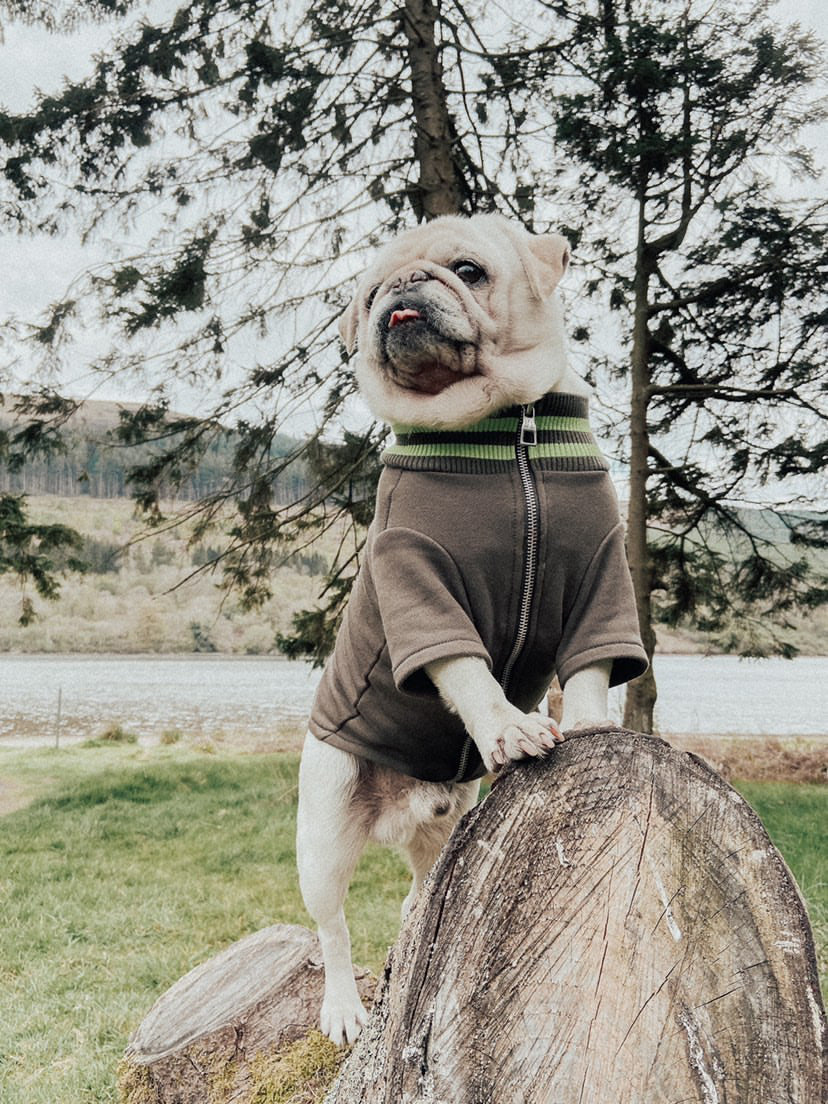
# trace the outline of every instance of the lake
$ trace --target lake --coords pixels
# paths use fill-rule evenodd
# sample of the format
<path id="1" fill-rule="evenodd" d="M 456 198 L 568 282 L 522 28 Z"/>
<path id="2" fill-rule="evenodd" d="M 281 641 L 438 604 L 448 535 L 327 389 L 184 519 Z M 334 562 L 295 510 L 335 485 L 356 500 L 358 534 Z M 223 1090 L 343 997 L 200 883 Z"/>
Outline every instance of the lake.
<path id="1" fill-rule="evenodd" d="M 0 655 L 0 747 L 55 743 L 60 696 L 60 742 L 69 743 L 99 735 L 114 723 L 146 740 L 157 740 L 166 733 L 179 732 L 189 737 L 250 742 L 292 741 L 301 734 L 319 676 L 308 664 L 269 657 L 236 657 L 209 655 L 157 656 Z M 828 736 L 828 657 L 751 660 L 728 656 L 656 656 L 655 669 L 660 692 L 655 725 L 662 734 Z M 611 717 L 620 721 L 623 691 L 612 691 Z"/>

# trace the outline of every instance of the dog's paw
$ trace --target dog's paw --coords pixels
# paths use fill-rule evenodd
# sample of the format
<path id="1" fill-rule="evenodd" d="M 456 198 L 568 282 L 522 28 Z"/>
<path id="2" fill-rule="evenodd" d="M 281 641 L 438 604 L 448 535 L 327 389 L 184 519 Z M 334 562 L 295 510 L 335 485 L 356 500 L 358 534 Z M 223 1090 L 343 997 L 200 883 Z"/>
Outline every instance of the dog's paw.
<path id="1" fill-rule="evenodd" d="M 326 994 L 322 1007 L 320 1017 L 321 1031 L 337 1046 L 353 1043 L 367 1021 L 367 1013 L 358 997 L 344 998 L 336 994 Z"/>
<path id="2" fill-rule="evenodd" d="M 515 761 L 530 757 L 543 757 L 558 743 L 562 741 L 563 737 L 557 723 L 550 717 L 537 713 L 526 714 L 515 707 L 510 706 L 508 715 L 498 717 L 496 726 L 475 740 L 489 772 L 498 772 L 508 761 Z"/>

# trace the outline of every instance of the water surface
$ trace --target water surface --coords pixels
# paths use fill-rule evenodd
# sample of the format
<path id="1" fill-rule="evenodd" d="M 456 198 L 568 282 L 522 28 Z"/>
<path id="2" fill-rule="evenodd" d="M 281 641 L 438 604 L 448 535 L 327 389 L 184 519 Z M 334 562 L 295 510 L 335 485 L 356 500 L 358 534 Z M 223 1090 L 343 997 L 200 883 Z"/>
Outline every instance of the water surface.
<path id="1" fill-rule="evenodd" d="M 97 736 L 114 723 L 148 741 L 176 731 L 195 737 L 269 741 L 288 732 L 300 737 L 320 673 L 308 664 L 270 657 L 233 657 L 209 655 L 141 656 L 1 655 L 0 660 L 0 744 L 37 743 L 70 742 Z M 663 733 L 828 736 L 828 658 L 744 660 L 729 656 L 668 656 L 656 656 L 656 673 L 659 689 L 655 726 Z M 620 721 L 623 695 L 620 689 L 612 692 L 612 718 Z M 57 723 L 60 695 L 60 731 Z"/>

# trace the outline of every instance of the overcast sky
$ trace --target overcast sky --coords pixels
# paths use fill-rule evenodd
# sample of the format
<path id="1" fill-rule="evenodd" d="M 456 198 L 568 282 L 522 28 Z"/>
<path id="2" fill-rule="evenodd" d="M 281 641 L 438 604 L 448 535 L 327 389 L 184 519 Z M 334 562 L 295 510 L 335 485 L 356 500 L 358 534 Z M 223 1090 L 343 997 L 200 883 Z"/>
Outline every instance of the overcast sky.
<path id="1" fill-rule="evenodd" d="M 24 109 L 31 101 L 35 87 L 47 92 L 57 90 L 65 77 L 76 81 L 91 72 L 93 55 L 105 48 L 112 35 L 112 28 L 129 25 L 126 20 L 115 20 L 84 26 L 74 35 L 52 35 L 41 28 L 20 23 L 0 22 L 0 103 L 5 109 L 14 111 Z M 828 0 L 777 0 L 771 10 L 782 23 L 799 22 L 803 27 L 815 31 L 823 40 L 828 41 Z M 158 18 L 166 12 L 174 12 L 180 5 L 180 0 L 152 0 L 140 6 L 142 14 Z M 129 22 L 138 23 L 139 15 L 128 17 Z"/>
<path id="2" fill-rule="evenodd" d="M 73 35 L 51 35 L 41 28 L 18 23 L 3 25 L 0 49 L 0 105 L 9 111 L 25 110 L 31 103 L 36 89 L 46 92 L 57 91 L 66 77 L 76 81 L 91 72 L 94 54 L 105 49 L 115 26 L 124 26 L 123 20 L 83 27 Z M 3 279 L 0 283 L 0 318 L 14 316 L 31 319 L 50 303 L 62 297 L 73 280 L 89 263 L 112 254 L 105 243 L 97 243 L 84 252 L 75 237 L 68 234 L 57 238 L 24 239 L 0 237 L 0 248 L 3 252 Z M 773 9 L 780 22 L 798 22 L 828 42 L 828 0 L 780 0 Z M 828 165 L 828 134 L 812 129 L 806 133 L 807 144 L 817 149 L 822 164 Z M 153 0 L 141 7 L 141 11 L 157 18 L 179 7 L 178 0 Z M 99 397 L 121 397 L 121 393 L 98 391 Z M 83 390 L 83 381 L 79 378 L 77 386 Z"/>

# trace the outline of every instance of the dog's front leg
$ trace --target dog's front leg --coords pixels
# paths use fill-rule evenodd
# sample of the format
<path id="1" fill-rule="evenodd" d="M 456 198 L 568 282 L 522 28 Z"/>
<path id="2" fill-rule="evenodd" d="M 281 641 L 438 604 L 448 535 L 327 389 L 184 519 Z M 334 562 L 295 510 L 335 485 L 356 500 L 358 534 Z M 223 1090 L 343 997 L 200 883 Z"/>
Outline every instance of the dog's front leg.
<path id="1" fill-rule="evenodd" d="M 544 755 L 563 738 L 554 720 L 539 713 L 526 714 L 508 701 L 501 687 L 489 670 L 485 661 L 478 657 L 465 656 L 436 660 L 426 665 L 425 670 L 448 706 L 459 715 L 478 749 L 488 770 L 497 771 L 508 761 Z"/>
<path id="2" fill-rule="evenodd" d="M 563 711 L 561 721 L 561 729 L 565 732 L 574 728 L 606 724 L 608 711 L 608 689 L 613 660 L 601 661 L 574 673 L 566 683 L 563 692 Z"/>
<path id="3" fill-rule="evenodd" d="M 300 768 L 297 825 L 297 860 L 301 892 L 307 908 L 317 925 L 324 963 L 325 988 L 320 1020 L 322 1030 L 337 1045 L 354 1041 L 366 1020 L 366 1013 L 358 995 L 352 966 L 350 940 L 343 907 L 349 883 L 367 838 L 366 828 L 353 813 L 352 798 L 358 775 L 357 761 L 346 752 L 325 744 L 309 734 L 306 738 Z"/>

